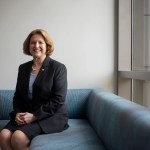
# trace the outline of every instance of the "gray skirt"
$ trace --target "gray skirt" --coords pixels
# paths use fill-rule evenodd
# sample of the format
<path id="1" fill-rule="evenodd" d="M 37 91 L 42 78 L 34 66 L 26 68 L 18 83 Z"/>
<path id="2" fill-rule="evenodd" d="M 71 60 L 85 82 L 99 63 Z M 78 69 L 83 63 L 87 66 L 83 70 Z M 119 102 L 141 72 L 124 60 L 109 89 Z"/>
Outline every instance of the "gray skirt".
<path id="1" fill-rule="evenodd" d="M 22 125 L 18 125 L 14 120 L 10 120 L 6 126 L 5 125 L 4 129 L 7 129 L 11 131 L 12 132 L 16 132 L 14 131 L 18 130 L 22 131 L 25 135 L 26 134 L 29 139 L 31 140 L 36 136 L 41 134 L 45 134 L 44 133 L 41 128 L 38 122 L 34 122 L 29 124 Z"/>

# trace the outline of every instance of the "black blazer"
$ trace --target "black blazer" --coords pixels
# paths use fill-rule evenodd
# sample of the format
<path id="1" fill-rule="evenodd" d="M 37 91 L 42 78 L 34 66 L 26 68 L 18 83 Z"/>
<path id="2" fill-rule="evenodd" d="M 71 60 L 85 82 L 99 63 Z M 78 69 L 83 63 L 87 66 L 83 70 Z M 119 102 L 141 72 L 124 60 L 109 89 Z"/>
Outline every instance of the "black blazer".
<path id="1" fill-rule="evenodd" d="M 65 101 L 67 89 L 67 71 L 65 65 L 50 58 L 51 57 L 46 57 L 46 58 L 38 74 L 34 83 L 33 84 L 33 88 L 32 92 L 33 92 L 32 100 L 28 100 L 29 81 L 30 75 L 32 68 L 33 61 L 30 61 L 19 66 L 18 76 L 17 81 L 16 90 L 14 95 L 13 102 L 14 114 L 18 113 L 19 112 L 30 112 L 34 114 L 37 118 L 37 120 L 42 129 L 45 133 L 50 133 L 59 132 L 63 130 L 67 127 L 68 116 L 65 105 Z"/>

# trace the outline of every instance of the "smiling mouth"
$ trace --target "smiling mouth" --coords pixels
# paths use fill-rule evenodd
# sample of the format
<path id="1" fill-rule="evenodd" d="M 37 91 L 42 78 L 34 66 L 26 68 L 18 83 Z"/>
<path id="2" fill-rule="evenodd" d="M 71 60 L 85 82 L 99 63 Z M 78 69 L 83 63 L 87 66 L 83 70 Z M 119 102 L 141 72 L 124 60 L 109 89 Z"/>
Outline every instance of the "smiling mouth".
<path id="1" fill-rule="evenodd" d="M 34 49 L 34 52 L 42 51 L 40 49 Z"/>

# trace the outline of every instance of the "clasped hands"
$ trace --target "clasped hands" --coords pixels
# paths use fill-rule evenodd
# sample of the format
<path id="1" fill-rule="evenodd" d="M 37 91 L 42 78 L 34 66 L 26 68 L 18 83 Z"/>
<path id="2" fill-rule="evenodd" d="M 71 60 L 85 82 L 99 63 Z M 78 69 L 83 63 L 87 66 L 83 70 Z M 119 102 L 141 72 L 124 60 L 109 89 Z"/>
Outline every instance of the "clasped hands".
<path id="1" fill-rule="evenodd" d="M 15 120 L 18 125 L 22 125 L 31 123 L 35 121 L 36 119 L 36 118 L 32 113 L 24 112 L 22 113 L 17 113 L 15 119 Z"/>

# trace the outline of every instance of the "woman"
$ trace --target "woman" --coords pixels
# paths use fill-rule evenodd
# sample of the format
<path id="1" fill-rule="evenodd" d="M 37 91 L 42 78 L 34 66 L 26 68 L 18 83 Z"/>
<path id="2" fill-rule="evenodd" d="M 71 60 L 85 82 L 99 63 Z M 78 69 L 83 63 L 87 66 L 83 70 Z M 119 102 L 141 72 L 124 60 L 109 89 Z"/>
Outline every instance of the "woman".
<path id="1" fill-rule="evenodd" d="M 69 127 L 67 123 L 68 119 L 67 112 L 65 106 L 65 100 L 67 89 L 67 71 L 65 65 L 61 64 L 61 63 L 54 60 L 49 57 L 52 53 L 54 48 L 53 49 L 53 44 L 47 32 L 41 29 L 36 29 L 30 33 L 24 42 L 23 46 L 23 50 L 25 54 L 33 56 L 33 60 L 23 64 L 19 66 L 18 76 L 17 80 L 16 89 L 13 100 L 13 107 L 14 111 L 10 113 L 11 120 L 3 129 L 0 134 L 0 147 L 4 150 L 29 150 L 29 146 L 32 139 L 36 136 L 42 134 L 46 134 L 51 133 L 60 132 Z"/>

